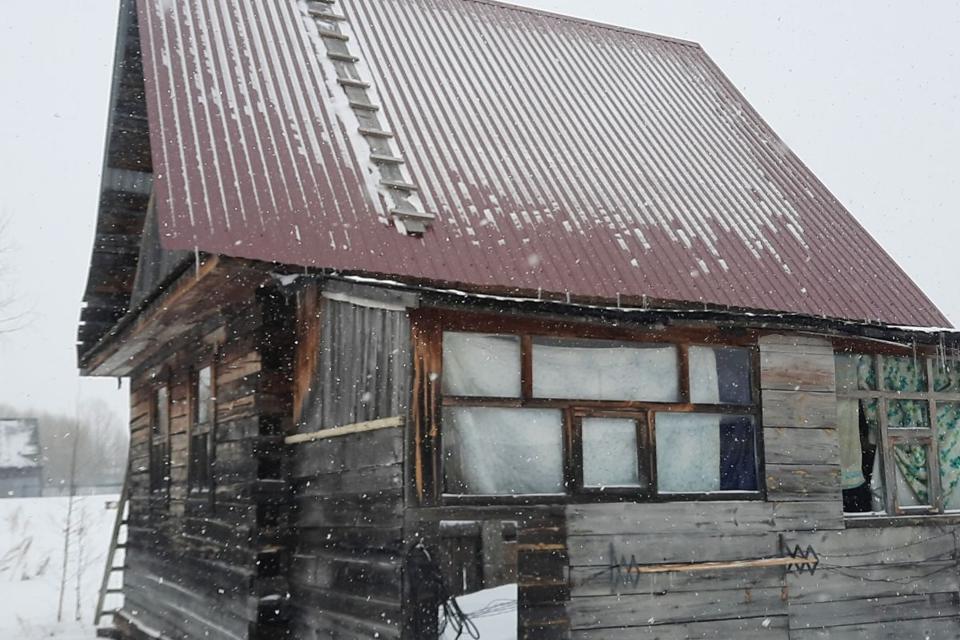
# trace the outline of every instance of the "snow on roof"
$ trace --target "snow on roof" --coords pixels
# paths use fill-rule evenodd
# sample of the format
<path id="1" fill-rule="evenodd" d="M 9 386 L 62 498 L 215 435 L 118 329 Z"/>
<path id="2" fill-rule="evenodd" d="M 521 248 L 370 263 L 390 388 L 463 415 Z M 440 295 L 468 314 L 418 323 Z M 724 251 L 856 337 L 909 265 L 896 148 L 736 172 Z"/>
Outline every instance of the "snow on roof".
<path id="1" fill-rule="evenodd" d="M 30 418 L 18 418 L 16 419 L 0 419 L 0 469 L 7 468 L 34 468 L 40 466 L 40 451 L 37 420 Z"/>
<path id="2" fill-rule="evenodd" d="M 139 15 L 157 195 L 164 247 L 500 291 L 540 291 L 606 300 L 629 296 L 920 326 L 947 326 L 944 316 L 768 126 L 698 45 L 483 0 L 340 0 L 332 4 L 285 0 L 179 3 L 139 0 Z M 387 200 L 369 185 L 377 174 L 369 133 L 358 137 L 354 88 L 369 83 L 379 121 L 387 123 L 425 209 L 437 218 L 422 237 L 403 236 L 390 226 Z M 347 22 L 316 22 L 307 10 L 324 6 L 347 16 Z"/>

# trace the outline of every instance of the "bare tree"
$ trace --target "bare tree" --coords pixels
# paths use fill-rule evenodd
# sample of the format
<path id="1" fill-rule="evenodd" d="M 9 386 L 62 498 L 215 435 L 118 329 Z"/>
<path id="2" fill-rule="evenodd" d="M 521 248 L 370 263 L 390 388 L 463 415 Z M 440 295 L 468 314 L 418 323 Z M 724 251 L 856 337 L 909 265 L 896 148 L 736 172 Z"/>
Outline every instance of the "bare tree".
<path id="1" fill-rule="evenodd" d="M 13 269 L 11 265 L 10 256 L 14 247 L 10 231 L 9 219 L 4 213 L 0 211 L 0 335 L 12 332 L 23 327 L 28 319 L 28 313 L 18 308 L 20 300 L 15 295 L 12 281 Z"/>

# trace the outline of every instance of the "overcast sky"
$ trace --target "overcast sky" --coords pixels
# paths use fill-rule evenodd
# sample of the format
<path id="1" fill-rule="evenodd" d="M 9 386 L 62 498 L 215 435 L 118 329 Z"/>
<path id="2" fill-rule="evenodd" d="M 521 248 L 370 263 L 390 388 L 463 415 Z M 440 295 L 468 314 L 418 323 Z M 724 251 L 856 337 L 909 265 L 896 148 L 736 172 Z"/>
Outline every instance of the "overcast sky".
<path id="1" fill-rule="evenodd" d="M 523 0 L 522 4 L 700 42 L 769 123 L 952 320 L 960 325 L 960 298 L 953 261 L 960 232 L 958 160 L 960 156 L 960 68 L 956 40 L 960 27 L 960 3 L 950 0 L 917 2 L 864 0 L 784 2 L 738 0 Z M 126 391 L 116 392 L 116 380 L 79 380 L 76 374 L 74 342 L 95 220 L 118 0 L 86 0 L 59 4 L 54 12 L 42 2 L 7 3 L 0 31 L 0 215 L 7 217 L 6 240 L 15 247 L 2 258 L 13 271 L 3 284 L 19 295 L 21 309 L 30 311 L 30 323 L 19 332 L 0 338 L 0 402 L 72 413 L 79 399 L 102 396 L 123 416 L 127 407 Z"/>

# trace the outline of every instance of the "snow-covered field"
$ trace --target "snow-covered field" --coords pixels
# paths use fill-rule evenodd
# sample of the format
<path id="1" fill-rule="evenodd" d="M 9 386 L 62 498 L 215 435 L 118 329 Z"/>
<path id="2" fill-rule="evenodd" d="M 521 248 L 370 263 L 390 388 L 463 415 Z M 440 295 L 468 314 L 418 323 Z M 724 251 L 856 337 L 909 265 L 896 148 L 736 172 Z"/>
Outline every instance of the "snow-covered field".
<path id="1" fill-rule="evenodd" d="M 116 512 L 115 507 L 116 496 L 83 496 L 74 500 L 61 622 L 57 622 L 61 586 L 63 582 L 64 537 L 67 523 L 69 498 L 0 499 L 0 640 L 92 640 L 95 636 L 92 618 Z"/>
<path id="2" fill-rule="evenodd" d="M 517 585 L 510 584 L 459 597 L 457 601 L 461 609 L 475 624 L 480 640 L 517 640 Z M 456 630 L 449 625 L 439 640 L 455 640 L 457 636 Z M 475 637 L 465 630 L 459 640 L 471 640 Z"/>

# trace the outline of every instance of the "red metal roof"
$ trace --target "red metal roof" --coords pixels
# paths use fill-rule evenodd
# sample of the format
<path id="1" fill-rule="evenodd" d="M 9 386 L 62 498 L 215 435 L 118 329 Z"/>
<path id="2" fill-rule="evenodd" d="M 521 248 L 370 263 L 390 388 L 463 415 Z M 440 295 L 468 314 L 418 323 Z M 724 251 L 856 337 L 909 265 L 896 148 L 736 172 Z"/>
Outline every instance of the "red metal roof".
<path id="1" fill-rule="evenodd" d="M 773 132 L 696 44 L 480 0 L 340 0 L 329 7 L 350 19 L 340 25 L 344 43 L 376 99 L 426 210 L 437 215 L 423 237 L 405 236 L 388 224 L 388 204 L 371 166 L 368 140 L 357 133 L 357 123 L 307 3 L 294 0 L 138 0 L 158 203 L 167 247 L 356 272 L 428 279 L 453 285 L 522 289 L 612 299 L 620 295 L 880 321 L 903 325 L 947 326 L 945 317 Z"/>

